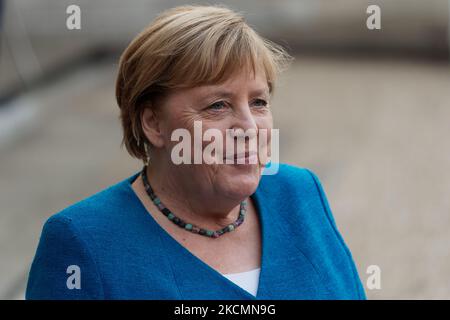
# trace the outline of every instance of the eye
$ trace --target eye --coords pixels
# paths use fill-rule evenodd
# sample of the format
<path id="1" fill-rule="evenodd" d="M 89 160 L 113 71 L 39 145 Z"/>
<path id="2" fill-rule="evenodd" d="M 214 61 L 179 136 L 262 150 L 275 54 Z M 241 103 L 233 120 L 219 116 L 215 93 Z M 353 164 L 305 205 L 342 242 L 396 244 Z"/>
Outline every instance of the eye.
<path id="1" fill-rule="evenodd" d="M 223 101 L 220 101 L 216 102 L 212 104 L 207 107 L 208 110 L 218 111 L 224 109 L 226 107 L 224 102 Z"/>
<path id="2" fill-rule="evenodd" d="M 268 103 L 266 103 L 268 102 L 262 99 L 257 99 L 254 101 L 254 105 L 256 105 L 256 107 L 261 108 L 266 107 Z"/>

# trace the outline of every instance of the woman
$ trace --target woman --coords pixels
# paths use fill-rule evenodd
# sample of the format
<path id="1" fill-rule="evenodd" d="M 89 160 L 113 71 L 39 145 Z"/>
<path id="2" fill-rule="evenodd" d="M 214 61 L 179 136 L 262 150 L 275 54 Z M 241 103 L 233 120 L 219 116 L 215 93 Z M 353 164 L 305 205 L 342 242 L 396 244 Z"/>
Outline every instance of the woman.
<path id="1" fill-rule="evenodd" d="M 262 141 L 260 132 L 269 132 L 267 142 L 271 139 L 272 120 L 269 100 L 273 93 L 276 75 L 290 58 L 281 47 L 261 38 L 235 12 L 220 6 L 182 6 L 166 11 L 133 40 L 121 57 L 116 92 L 124 134 L 123 142 L 131 155 L 144 161 L 143 170 L 106 189 L 75 204 L 50 217 L 44 226 L 37 252 L 30 271 L 26 297 L 30 299 L 364 299 L 365 295 L 350 253 L 337 230 L 320 182 L 311 171 L 280 163 L 277 174 L 264 175 L 267 163 L 261 152 L 255 153 L 250 149 L 251 142 Z M 201 124 L 201 134 L 215 129 L 215 138 L 184 144 L 188 147 L 180 151 L 180 139 L 173 139 L 174 133 L 181 129 L 195 137 L 197 124 Z M 202 153 L 212 140 L 220 143 L 213 153 Z M 199 149 L 203 158 L 199 165 L 190 162 Z M 244 141 L 244 152 L 234 151 L 239 141 Z M 176 162 L 177 156 L 188 161 Z"/>

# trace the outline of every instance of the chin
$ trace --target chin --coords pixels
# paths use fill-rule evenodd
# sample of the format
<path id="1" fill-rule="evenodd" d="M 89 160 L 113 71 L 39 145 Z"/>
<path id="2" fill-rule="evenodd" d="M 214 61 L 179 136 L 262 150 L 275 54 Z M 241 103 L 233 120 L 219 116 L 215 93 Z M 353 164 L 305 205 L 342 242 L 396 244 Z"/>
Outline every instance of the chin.
<path id="1" fill-rule="evenodd" d="M 258 186 L 261 177 L 260 173 L 260 169 L 259 165 L 226 165 L 222 170 L 221 177 L 223 193 L 228 195 L 233 198 L 241 198 L 249 196 L 255 192 Z"/>

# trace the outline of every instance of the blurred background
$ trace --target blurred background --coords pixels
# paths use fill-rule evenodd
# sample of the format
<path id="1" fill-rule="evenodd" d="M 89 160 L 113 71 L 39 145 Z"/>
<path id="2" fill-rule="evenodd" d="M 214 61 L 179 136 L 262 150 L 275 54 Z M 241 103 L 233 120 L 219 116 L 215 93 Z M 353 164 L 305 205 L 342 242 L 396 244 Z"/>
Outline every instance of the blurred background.
<path id="1" fill-rule="evenodd" d="M 450 299 L 450 93 L 449 28 L 450 0 L 254 0 L 219 2 L 244 14 L 251 25 L 261 34 L 286 47 L 296 60 L 281 76 L 273 103 L 275 127 L 280 129 L 280 161 L 312 169 L 321 179 L 339 229 L 352 252 L 363 284 L 368 280 L 367 268 L 374 264 L 381 268 L 381 289 L 365 290 L 369 299 Z M 192 2 L 161 0 L 12 0 L 0 1 L 0 299 L 23 299 L 29 268 L 36 249 L 43 223 L 52 214 L 140 170 L 142 165 L 120 148 L 121 134 L 118 108 L 114 98 L 114 88 L 119 56 L 129 41 L 163 9 Z M 81 30 L 68 30 L 66 8 L 73 3 L 81 8 Z M 366 25 L 368 6 L 376 4 L 381 8 L 381 30 L 369 30 Z"/>

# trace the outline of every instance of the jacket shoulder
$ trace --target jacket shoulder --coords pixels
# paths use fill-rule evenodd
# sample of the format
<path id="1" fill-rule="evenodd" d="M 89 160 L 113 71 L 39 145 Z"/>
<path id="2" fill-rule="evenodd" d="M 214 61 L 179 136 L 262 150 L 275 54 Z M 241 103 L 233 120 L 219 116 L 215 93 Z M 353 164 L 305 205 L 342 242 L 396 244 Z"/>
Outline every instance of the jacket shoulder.
<path id="1" fill-rule="evenodd" d="M 351 253 L 338 229 L 323 187 L 317 175 L 311 169 L 280 163 L 277 174 L 262 176 L 258 190 L 266 208 L 277 208 L 279 216 L 284 218 L 281 224 L 292 237 L 300 240 L 298 245 L 302 247 L 302 251 L 321 273 L 323 277 L 330 285 L 330 292 L 339 293 L 338 297 L 345 297 L 351 299 L 365 299 L 365 294 Z M 323 261 L 328 261 L 325 267 Z"/>
<path id="2" fill-rule="evenodd" d="M 127 187 L 127 181 L 133 177 L 132 176 L 107 187 L 68 206 L 50 216 L 48 220 L 60 220 L 73 221 L 81 223 L 94 223 L 95 220 L 103 221 L 103 220 L 112 218 L 112 215 L 116 214 L 125 208 L 130 199 L 130 193 Z"/>
<path id="3" fill-rule="evenodd" d="M 277 191 L 282 193 L 288 196 L 290 192 L 300 193 L 304 195 L 309 194 L 316 189 L 316 181 L 317 177 L 310 169 L 285 163 L 278 163 L 278 170 L 273 174 L 269 175 L 265 175 L 261 178 L 260 189 L 270 191 L 272 194 Z"/>

